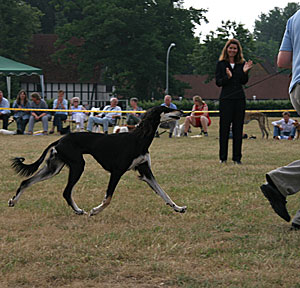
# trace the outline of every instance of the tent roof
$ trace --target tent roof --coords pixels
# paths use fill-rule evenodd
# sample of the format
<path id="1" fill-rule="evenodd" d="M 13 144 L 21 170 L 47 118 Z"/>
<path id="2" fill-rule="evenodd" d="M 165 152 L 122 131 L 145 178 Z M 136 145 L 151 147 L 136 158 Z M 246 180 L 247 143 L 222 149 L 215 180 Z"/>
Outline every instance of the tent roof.
<path id="1" fill-rule="evenodd" d="M 42 69 L 41 69 L 24 64 L 4 57 L 0 56 L 0 74 L 5 75 L 3 76 L 15 75 L 19 76 L 22 75 L 30 75 L 35 74 L 42 75 Z"/>

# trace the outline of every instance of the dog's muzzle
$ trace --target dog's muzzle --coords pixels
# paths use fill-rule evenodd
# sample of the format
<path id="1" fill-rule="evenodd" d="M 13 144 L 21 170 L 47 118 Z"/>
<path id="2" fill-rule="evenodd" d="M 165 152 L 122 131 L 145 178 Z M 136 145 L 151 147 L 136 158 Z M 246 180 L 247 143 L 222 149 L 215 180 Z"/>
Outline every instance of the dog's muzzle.
<path id="1" fill-rule="evenodd" d="M 175 110 L 177 111 L 174 111 L 164 114 L 161 119 L 161 122 L 167 122 L 172 121 L 179 120 L 181 116 L 183 113 L 183 112 L 179 110 Z"/>

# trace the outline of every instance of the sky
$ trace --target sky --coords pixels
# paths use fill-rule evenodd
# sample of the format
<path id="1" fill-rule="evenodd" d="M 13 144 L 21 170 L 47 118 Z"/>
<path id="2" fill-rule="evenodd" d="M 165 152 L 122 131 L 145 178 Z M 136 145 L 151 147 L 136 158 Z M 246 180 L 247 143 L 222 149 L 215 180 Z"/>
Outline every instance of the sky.
<path id="1" fill-rule="evenodd" d="M 298 2 L 297 0 L 293 1 L 279 0 L 247 0 L 202 0 L 184 0 L 184 7 L 187 8 L 191 7 L 198 8 L 204 8 L 209 10 L 205 15 L 209 22 L 207 25 L 204 21 L 203 24 L 197 28 L 195 32 L 197 37 L 201 31 L 202 35 L 202 40 L 211 30 L 215 31 L 217 27 L 221 27 L 221 20 L 227 21 L 228 20 L 235 21 L 238 23 L 245 24 L 245 28 L 248 28 L 252 33 L 254 29 L 254 25 L 255 21 L 262 12 L 266 14 L 275 7 L 283 8 L 286 7 L 289 2 Z"/>

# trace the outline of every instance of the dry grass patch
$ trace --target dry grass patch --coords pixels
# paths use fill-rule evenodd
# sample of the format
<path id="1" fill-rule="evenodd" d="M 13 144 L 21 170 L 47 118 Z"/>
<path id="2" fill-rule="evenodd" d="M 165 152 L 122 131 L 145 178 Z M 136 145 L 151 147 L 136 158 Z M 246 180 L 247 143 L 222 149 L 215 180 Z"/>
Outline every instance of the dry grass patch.
<path id="1" fill-rule="evenodd" d="M 66 167 L 58 176 L 33 186 L 24 193 L 16 207 L 8 208 L 7 201 L 15 192 L 21 180 L 10 168 L 9 159 L 16 156 L 24 156 L 28 162 L 35 160 L 49 143 L 55 140 L 60 136 L 0 136 L 2 167 L 0 175 L 1 186 L 0 195 L 0 271 L 1 287 L 217 287 L 300 287 L 298 246 L 300 233 L 289 232 L 289 225 L 275 215 L 259 191 L 259 187 L 264 181 L 264 174 L 271 169 L 298 159 L 299 141 L 287 141 L 261 140 L 257 124 L 253 122 L 245 126 L 246 133 L 257 135 L 257 140 L 245 140 L 243 148 L 243 166 L 236 166 L 231 163 L 224 165 L 218 164 L 218 120 L 214 119 L 208 138 L 191 138 L 169 139 L 167 133 L 155 140 L 150 148 L 154 173 L 159 183 L 178 205 L 188 205 L 187 214 L 174 213 L 145 183 L 138 181 L 135 172 L 127 172 L 118 185 L 111 205 L 99 215 L 91 218 L 75 215 L 62 197 L 62 193 L 67 181 L 68 171 Z M 90 156 L 86 156 L 86 170 L 75 188 L 74 197 L 79 206 L 87 211 L 101 202 L 108 182 L 108 175 Z M 288 209 L 293 215 L 298 208 L 298 195 L 289 198 Z M 193 129 L 194 134 L 199 133 L 198 129 Z"/>

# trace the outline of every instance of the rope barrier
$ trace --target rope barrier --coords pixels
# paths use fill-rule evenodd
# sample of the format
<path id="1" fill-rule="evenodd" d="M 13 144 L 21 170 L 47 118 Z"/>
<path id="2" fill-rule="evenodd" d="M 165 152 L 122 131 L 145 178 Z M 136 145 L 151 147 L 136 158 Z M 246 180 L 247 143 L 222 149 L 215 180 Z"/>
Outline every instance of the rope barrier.
<path id="1" fill-rule="evenodd" d="M 146 111 L 147 110 L 139 111 L 131 111 L 133 110 L 127 111 L 116 111 L 96 110 L 81 110 L 61 109 L 43 109 L 23 108 L 4 108 L 0 107 L 0 110 L 24 111 L 28 111 L 32 112 L 36 111 L 51 112 L 77 112 L 88 113 L 92 112 L 97 113 L 120 113 L 124 114 L 135 113 L 133 114 L 140 113 L 145 113 Z M 296 112 L 296 110 L 292 109 L 279 109 L 277 110 L 247 110 L 244 112 L 254 112 L 271 113 L 286 112 L 284 111 L 291 112 Z M 210 110 L 206 111 L 183 111 L 183 113 L 194 113 L 198 114 L 203 113 L 219 113 L 219 110 Z"/>

